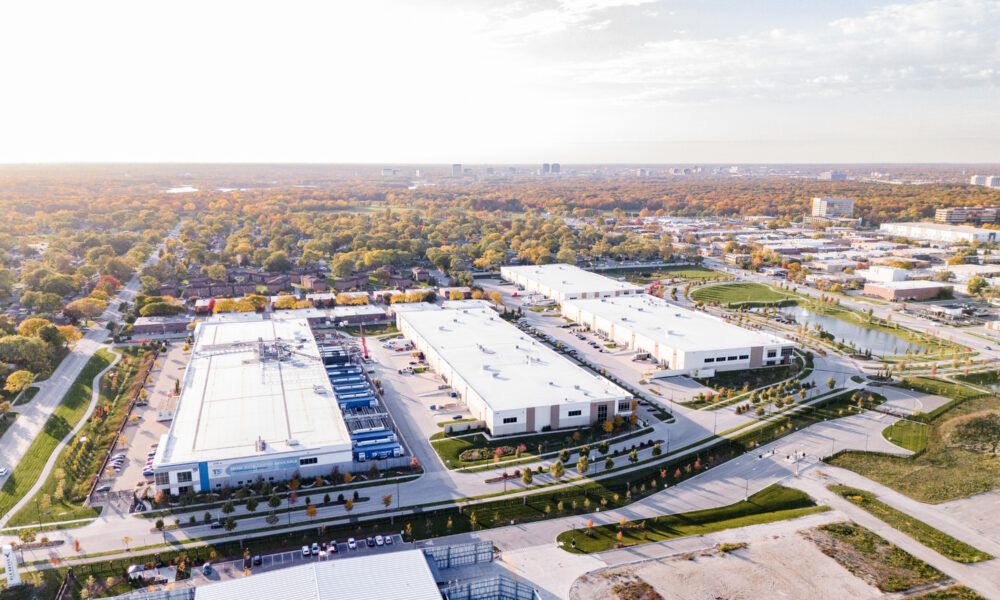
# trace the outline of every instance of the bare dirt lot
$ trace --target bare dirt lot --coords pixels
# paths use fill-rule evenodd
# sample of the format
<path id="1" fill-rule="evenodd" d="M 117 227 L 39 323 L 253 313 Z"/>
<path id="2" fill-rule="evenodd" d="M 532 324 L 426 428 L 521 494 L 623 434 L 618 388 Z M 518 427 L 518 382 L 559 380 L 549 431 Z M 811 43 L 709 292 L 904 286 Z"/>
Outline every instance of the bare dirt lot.
<path id="1" fill-rule="evenodd" d="M 572 586 L 570 596 L 572 600 L 618 599 L 623 600 L 715 600 L 720 597 L 729 600 L 754 600 L 762 598 L 858 599 L 882 597 L 881 593 L 844 569 L 835 561 L 821 552 L 814 543 L 796 534 L 752 543 L 748 547 L 725 554 L 713 551 L 662 560 L 644 562 L 633 566 L 609 568 L 591 572 L 579 578 Z"/>

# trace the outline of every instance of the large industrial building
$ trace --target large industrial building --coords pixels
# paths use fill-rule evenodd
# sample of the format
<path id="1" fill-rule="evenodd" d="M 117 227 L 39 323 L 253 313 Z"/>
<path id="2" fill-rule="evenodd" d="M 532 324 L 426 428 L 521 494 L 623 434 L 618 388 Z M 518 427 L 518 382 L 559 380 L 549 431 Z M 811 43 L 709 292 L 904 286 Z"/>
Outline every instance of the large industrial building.
<path id="1" fill-rule="evenodd" d="M 161 438 L 153 460 L 154 478 L 157 490 L 177 494 L 250 484 L 258 478 L 283 481 L 297 472 L 306 477 L 329 474 L 334 466 L 349 468 L 352 463 L 352 441 L 322 356 L 305 319 L 264 319 L 257 317 L 238 320 L 211 320 L 198 324 L 190 360 L 182 382 L 182 390 L 169 432 Z"/>
<path id="2" fill-rule="evenodd" d="M 607 277 L 566 264 L 550 264 L 533 266 L 509 266 L 501 267 L 501 278 L 523 287 L 527 291 L 541 294 L 560 303 L 565 300 L 620 296 L 640 294 L 646 291 L 642 287 Z"/>
<path id="3" fill-rule="evenodd" d="M 897 223 L 882 223 L 879 231 L 885 234 L 913 239 L 952 243 L 991 242 L 997 241 L 999 231 L 969 226 L 954 225 L 926 222 L 901 222 Z"/>
<path id="4" fill-rule="evenodd" d="M 501 318 L 493 309 L 472 308 L 398 312 L 396 316 L 399 329 L 425 356 L 428 363 L 461 397 L 474 417 L 483 421 L 494 436 L 582 426 L 611 419 L 618 414 L 631 414 L 633 397 L 627 391 L 598 376 L 586 371 Z"/>
<path id="5" fill-rule="evenodd" d="M 562 303 L 562 313 L 565 317 L 582 324 L 617 344 L 650 356 L 672 375 L 712 376 L 715 372 L 748 369 L 789 364 L 795 343 L 776 336 L 743 328 L 707 314 L 682 308 L 650 295 L 574 300 Z"/>
<path id="6" fill-rule="evenodd" d="M 398 552 L 375 553 L 334 560 L 310 562 L 296 566 L 262 572 L 249 577 L 241 577 L 197 587 L 191 596 L 195 600 L 329 600 L 348 598 L 362 600 L 441 600 L 442 596 L 429 561 L 422 550 L 407 550 Z"/>

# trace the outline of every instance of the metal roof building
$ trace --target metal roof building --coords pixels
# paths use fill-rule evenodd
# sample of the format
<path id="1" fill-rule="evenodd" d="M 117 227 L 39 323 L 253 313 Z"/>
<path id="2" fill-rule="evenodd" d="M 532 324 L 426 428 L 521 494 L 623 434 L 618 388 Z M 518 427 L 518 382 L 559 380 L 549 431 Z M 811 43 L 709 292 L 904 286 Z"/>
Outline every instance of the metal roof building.
<path id="1" fill-rule="evenodd" d="M 494 310 L 487 308 L 470 308 L 397 312 L 397 324 L 401 332 L 424 354 L 429 365 L 459 394 L 475 417 L 484 421 L 494 435 L 539 431 L 548 426 L 553 429 L 582 426 L 612 418 L 617 414 L 631 414 L 631 394 L 607 380 L 583 369 L 501 318 Z"/>
<path id="2" fill-rule="evenodd" d="M 351 444 L 348 431 L 308 323 L 304 318 L 263 320 L 259 318 L 235 321 L 214 318 L 198 325 L 190 360 L 184 375 L 181 394 L 169 432 L 162 437 L 152 463 L 157 490 L 167 490 L 175 494 L 250 483 L 257 478 L 284 480 L 298 470 L 304 477 L 329 473 L 333 466 L 351 463 Z"/>
<path id="3" fill-rule="evenodd" d="M 740 327 L 708 314 L 679 307 L 660 298 L 648 295 L 565 301 L 562 305 L 562 315 L 584 325 L 621 346 L 648 353 L 667 370 L 709 376 L 715 371 L 736 370 L 786 364 L 790 361 L 794 343 L 777 336 Z"/>
<path id="4" fill-rule="evenodd" d="M 442 596 L 424 553 L 417 549 L 395 552 L 379 553 L 319 562 L 254 574 L 249 576 L 201 586 L 196 589 L 195 600 L 426 600 L 441 600 Z"/>
<path id="5" fill-rule="evenodd" d="M 642 287 L 584 270 L 572 265 L 564 264 L 550 264 L 527 266 L 501 266 L 501 278 L 522 286 L 526 291 L 538 293 L 558 302 L 571 299 L 579 299 L 640 294 L 646 291 Z"/>

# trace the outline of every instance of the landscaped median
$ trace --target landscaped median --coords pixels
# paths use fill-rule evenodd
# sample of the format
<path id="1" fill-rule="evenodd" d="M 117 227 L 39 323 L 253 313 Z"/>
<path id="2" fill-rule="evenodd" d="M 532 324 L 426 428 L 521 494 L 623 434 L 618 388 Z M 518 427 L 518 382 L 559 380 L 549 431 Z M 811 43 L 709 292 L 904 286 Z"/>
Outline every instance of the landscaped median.
<path id="1" fill-rule="evenodd" d="M 870 513 L 893 528 L 899 530 L 927 547 L 952 560 L 964 563 L 970 563 L 991 560 L 992 556 L 948 535 L 907 514 L 880 501 L 870 492 L 840 485 L 830 485 L 829 489 Z"/>
<path id="2" fill-rule="evenodd" d="M 83 369 L 62 400 L 16 466 L 0 491 L 0 515 L 8 513 L 35 484 L 51 454 L 63 438 L 70 433 L 86 412 L 92 397 L 92 383 L 94 378 L 114 360 L 112 352 L 102 349 L 96 352 Z M 96 516 L 97 511 L 90 509 L 84 509 L 73 518 Z"/>
<path id="3" fill-rule="evenodd" d="M 449 469 L 457 469 L 480 466 L 490 469 L 518 465 L 556 456 L 564 449 L 578 452 L 581 446 L 588 445 L 595 451 L 602 443 L 615 444 L 653 432 L 653 428 L 643 428 L 630 432 L 624 432 L 614 437 L 596 436 L 592 428 L 582 428 L 573 432 L 559 431 L 539 434 L 499 437 L 490 440 L 480 431 L 472 433 L 451 435 L 441 432 L 434 434 L 430 439 L 432 447 Z M 500 460 L 496 462 L 498 448 L 501 453 Z"/>
<path id="4" fill-rule="evenodd" d="M 773 485 L 750 496 L 748 500 L 725 506 L 691 512 L 570 530 L 560 533 L 557 540 L 565 551 L 579 553 L 591 553 L 736 528 L 795 518 L 828 510 L 826 506 L 817 506 L 808 495 L 801 491 L 777 485 Z"/>

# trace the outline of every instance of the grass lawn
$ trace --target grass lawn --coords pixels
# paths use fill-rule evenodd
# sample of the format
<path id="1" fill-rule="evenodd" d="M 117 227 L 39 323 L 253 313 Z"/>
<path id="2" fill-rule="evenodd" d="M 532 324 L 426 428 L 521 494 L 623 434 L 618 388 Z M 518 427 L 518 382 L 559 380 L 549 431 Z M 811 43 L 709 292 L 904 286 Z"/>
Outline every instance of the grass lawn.
<path id="1" fill-rule="evenodd" d="M 590 427 L 571 431 L 558 431 L 545 434 L 503 437 L 490 441 L 482 433 L 461 437 L 432 437 L 430 443 L 447 467 L 453 469 L 462 467 L 491 464 L 493 460 L 492 450 L 501 446 L 511 446 L 516 448 L 522 443 L 526 448 L 520 457 L 529 458 L 539 455 L 538 446 L 543 445 L 542 454 L 559 451 L 563 449 L 589 444 L 592 450 L 591 459 L 600 454 L 596 451 L 601 440 L 592 440 Z M 478 460 L 464 461 L 459 458 L 463 451 L 479 448 L 486 449 L 487 458 Z M 644 435 L 649 431 L 640 429 L 630 435 Z M 624 436 L 614 440 L 610 443 L 621 442 L 631 436 Z M 503 460 L 513 460 L 515 455 L 509 454 L 504 456 Z M 576 431 L 580 432 L 579 440 L 574 440 L 573 436 Z"/>
<path id="2" fill-rule="evenodd" d="M 21 396 L 17 400 L 14 404 L 17 405 L 22 405 L 27 403 L 31 401 L 37 394 L 41 389 L 35 386 L 32 386 L 27 388 Z"/>
<path id="3" fill-rule="evenodd" d="M 0 491 L 0 514 L 8 512 L 29 490 L 35 483 L 53 451 L 58 444 L 80 420 L 89 405 L 92 393 L 91 384 L 94 377 L 112 362 L 114 356 L 109 352 L 102 349 L 97 351 L 81 372 L 72 386 L 48 420 L 42 430 L 29 447 L 23 458 L 15 467 Z M 88 508 L 86 516 L 95 516 L 98 512 Z"/>
<path id="4" fill-rule="evenodd" d="M 722 507 L 627 522 L 623 524 L 604 525 L 591 528 L 574 529 L 560 533 L 557 538 L 564 550 L 577 553 L 590 553 L 695 535 L 794 518 L 827 510 L 826 506 L 816 506 L 809 496 L 803 492 L 778 485 L 773 485 L 751 496 L 748 500 Z"/>
<path id="5" fill-rule="evenodd" d="M 919 586 L 946 580 L 948 576 L 868 530 L 853 523 L 834 523 L 817 528 L 844 545 L 832 548 L 824 546 L 820 549 L 836 560 L 850 572 L 867 581 L 873 580 L 877 588 L 884 592 L 900 592 Z"/>
<path id="6" fill-rule="evenodd" d="M 961 374 L 953 376 L 954 379 L 965 382 L 987 387 L 992 384 L 1000 383 L 1000 370 L 991 370 L 972 373 L 968 375 L 963 375 Z"/>
<path id="7" fill-rule="evenodd" d="M 0 436 L 2 436 L 6 431 L 13 423 L 19 414 L 15 412 L 8 412 L 5 417 L 0 420 Z M 8 466 L 6 465 L 0 464 L 0 466 Z"/>
<path id="8" fill-rule="evenodd" d="M 740 305 L 745 303 L 750 305 L 775 304 L 785 301 L 795 301 L 799 297 L 775 289 L 769 286 L 757 283 L 739 282 L 708 286 L 697 289 L 691 292 L 691 298 L 696 301 L 729 305 Z"/>
<path id="9" fill-rule="evenodd" d="M 934 591 L 920 596 L 911 597 L 912 600 L 988 600 L 978 593 L 962 585 L 956 585 L 946 589 Z"/>
<path id="10" fill-rule="evenodd" d="M 398 330 L 394 324 L 382 324 L 378 325 L 371 325 L 362 327 L 364 336 L 377 336 L 398 333 Z M 362 336 L 361 327 L 357 326 L 352 326 L 348 327 L 338 327 L 337 330 L 356 337 Z"/>
<path id="11" fill-rule="evenodd" d="M 876 453 L 847 452 L 829 459 L 830 464 L 849 469 L 922 502 L 937 503 L 970 496 L 1000 487 L 1000 457 L 981 453 L 950 445 L 945 438 L 949 422 L 959 417 L 979 411 L 1000 409 L 1000 400 L 989 395 L 948 404 L 946 410 L 929 419 L 925 450 L 916 456 L 902 457 Z"/>
<path id="12" fill-rule="evenodd" d="M 828 488 L 842 496 L 892 527 L 906 534 L 931 549 L 956 562 L 969 563 L 991 560 L 992 556 L 946 534 L 909 515 L 878 500 L 873 493 L 845 486 L 833 485 Z"/>
<path id="13" fill-rule="evenodd" d="M 916 453 L 922 452 L 926 447 L 927 443 L 928 427 L 926 424 L 912 421 L 898 421 L 898 422 L 884 429 L 882 434 L 885 439 L 900 447 Z"/>
<path id="14" fill-rule="evenodd" d="M 129 403 L 128 391 L 146 353 L 138 347 L 121 348 L 123 359 L 104 378 L 99 394 L 99 405 L 107 407 L 108 411 L 103 418 L 94 414 L 81 431 L 77 439 L 88 438 L 88 443 L 73 442 L 62 449 L 52 471 L 35 497 L 39 502 L 31 502 L 11 518 L 9 526 L 26 525 L 37 521 L 46 522 L 57 522 L 94 516 L 97 512 L 81 504 L 93 478 L 114 438 L 117 427 L 124 419 Z M 89 381 L 86 390 L 78 390 L 79 380 L 71 391 L 85 394 L 89 401 L 90 393 Z M 60 478 L 66 490 L 65 494 L 58 494 Z M 111 389 L 110 381 L 116 381 L 116 389 Z"/>

